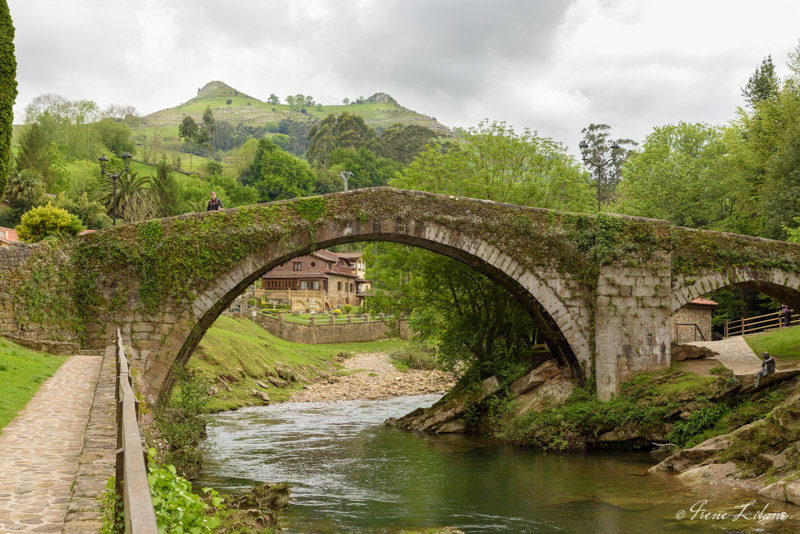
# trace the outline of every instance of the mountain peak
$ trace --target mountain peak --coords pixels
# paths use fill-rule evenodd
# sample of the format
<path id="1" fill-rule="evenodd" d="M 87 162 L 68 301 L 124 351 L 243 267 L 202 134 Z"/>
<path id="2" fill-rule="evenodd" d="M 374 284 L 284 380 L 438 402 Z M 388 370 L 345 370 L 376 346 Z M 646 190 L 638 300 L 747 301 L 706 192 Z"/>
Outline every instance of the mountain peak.
<path id="1" fill-rule="evenodd" d="M 366 100 L 366 102 L 373 103 L 389 103 L 399 105 L 395 99 L 386 93 L 379 92 L 374 94 Z"/>
<path id="2" fill-rule="evenodd" d="M 239 91 L 220 81 L 211 81 L 201 88 L 199 89 L 196 97 L 191 100 L 195 100 L 207 98 L 230 97 L 237 96 L 245 98 L 254 98 Z"/>

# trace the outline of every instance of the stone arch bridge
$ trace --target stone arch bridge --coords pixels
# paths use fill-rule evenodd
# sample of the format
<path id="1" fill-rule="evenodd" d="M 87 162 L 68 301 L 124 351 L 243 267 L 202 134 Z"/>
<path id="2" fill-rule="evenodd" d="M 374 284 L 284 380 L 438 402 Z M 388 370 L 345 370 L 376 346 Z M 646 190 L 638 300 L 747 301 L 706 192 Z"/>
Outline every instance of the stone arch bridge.
<path id="1" fill-rule="evenodd" d="M 641 372 L 667 367 L 670 363 L 670 314 L 694 298 L 727 286 L 744 284 L 800 308 L 800 245 L 744 236 L 674 227 L 662 221 L 621 216 L 577 214 L 390 188 L 376 188 L 123 225 L 86 235 L 0 249 L 0 334 L 10 339 L 55 350 L 100 350 L 110 343 L 118 324 L 138 353 L 135 363 L 143 374 L 148 400 L 162 401 L 174 382 L 175 371 L 185 365 L 208 327 L 239 293 L 274 266 L 315 249 L 356 241 L 392 241 L 421 247 L 455 258 L 489 276 L 511 292 L 546 327 L 550 349 L 579 380 L 596 379 L 599 398 L 607 399 L 619 392 L 620 383 Z"/>

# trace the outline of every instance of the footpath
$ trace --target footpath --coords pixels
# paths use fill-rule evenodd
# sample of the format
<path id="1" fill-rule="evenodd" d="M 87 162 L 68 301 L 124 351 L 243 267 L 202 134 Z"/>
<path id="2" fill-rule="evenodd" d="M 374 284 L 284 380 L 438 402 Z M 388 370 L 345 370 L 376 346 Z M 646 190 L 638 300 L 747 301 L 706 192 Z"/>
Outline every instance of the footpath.
<path id="1" fill-rule="evenodd" d="M 97 500 L 105 489 L 106 480 L 113 475 L 115 439 L 114 412 L 114 359 L 107 356 L 72 356 L 43 384 L 28 404 L 0 434 L 0 533 L 30 532 L 43 533 L 97 533 L 101 525 Z"/>

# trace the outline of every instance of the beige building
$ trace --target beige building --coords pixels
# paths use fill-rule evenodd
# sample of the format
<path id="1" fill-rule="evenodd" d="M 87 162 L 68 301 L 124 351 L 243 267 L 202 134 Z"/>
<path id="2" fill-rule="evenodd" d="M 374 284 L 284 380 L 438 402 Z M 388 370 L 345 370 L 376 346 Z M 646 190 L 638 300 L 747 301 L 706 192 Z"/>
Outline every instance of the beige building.
<path id="1" fill-rule="evenodd" d="M 370 281 L 365 279 L 365 266 L 361 252 L 338 253 L 325 250 L 320 250 L 311 254 L 295 258 L 275 268 L 262 277 L 261 287 L 255 294 L 274 304 L 288 305 L 291 311 L 312 312 L 321 312 L 340 308 L 345 305 L 362 306 L 364 297 L 370 288 Z"/>
<path id="2" fill-rule="evenodd" d="M 683 306 L 671 316 L 671 327 L 673 343 L 681 344 L 693 341 L 712 340 L 712 310 L 719 304 L 711 300 L 701 298 L 697 298 Z"/>

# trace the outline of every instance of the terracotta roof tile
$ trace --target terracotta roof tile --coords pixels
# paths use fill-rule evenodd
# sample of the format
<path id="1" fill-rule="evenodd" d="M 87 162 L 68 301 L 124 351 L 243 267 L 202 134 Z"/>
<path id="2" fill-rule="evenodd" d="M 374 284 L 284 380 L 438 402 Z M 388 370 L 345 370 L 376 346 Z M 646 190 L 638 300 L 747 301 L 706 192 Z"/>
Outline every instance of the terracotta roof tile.
<path id="1" fill-rule="evenodd" d="M 712 300 L 701 298 L 697 298 L 690 302 L 690 304 L 704 306 L 718 306 L 718 303 Z"/>
<path id="2" fill-rule="evenodd" d="M 12 228 L 0 227 L 0 240 L 10 243 L 19 241 L 18 235 L 16 231 Z"/>

